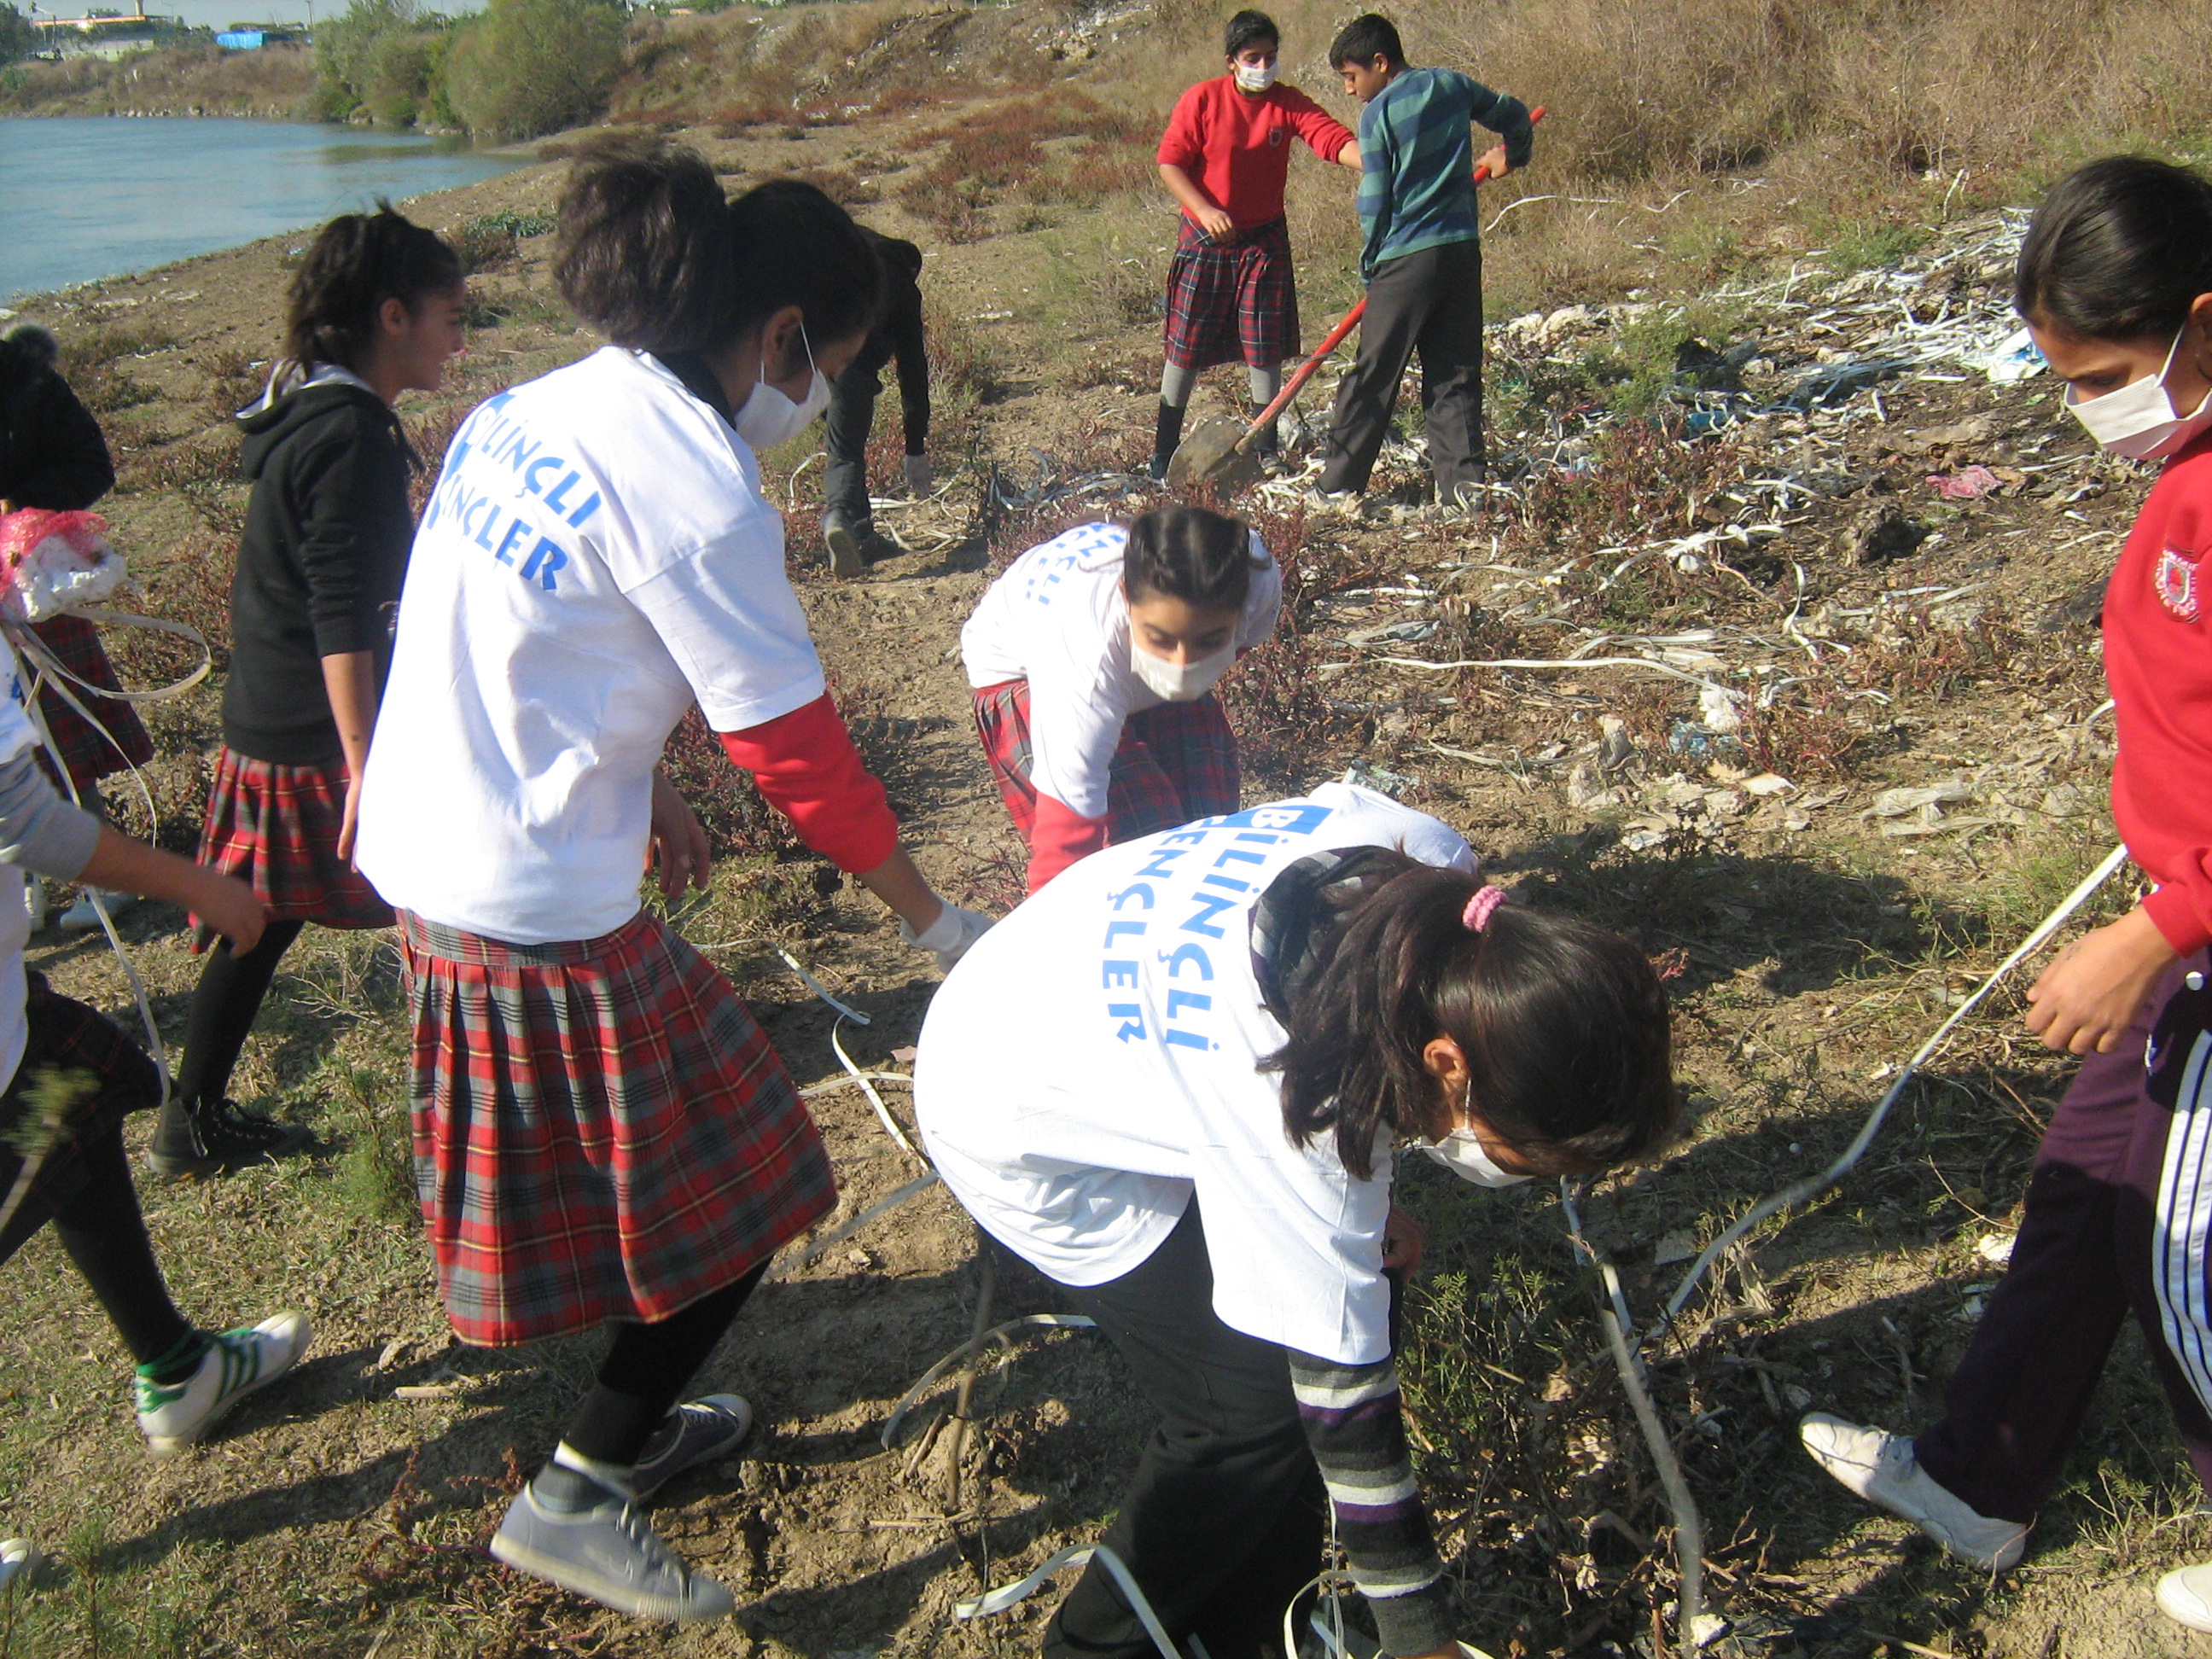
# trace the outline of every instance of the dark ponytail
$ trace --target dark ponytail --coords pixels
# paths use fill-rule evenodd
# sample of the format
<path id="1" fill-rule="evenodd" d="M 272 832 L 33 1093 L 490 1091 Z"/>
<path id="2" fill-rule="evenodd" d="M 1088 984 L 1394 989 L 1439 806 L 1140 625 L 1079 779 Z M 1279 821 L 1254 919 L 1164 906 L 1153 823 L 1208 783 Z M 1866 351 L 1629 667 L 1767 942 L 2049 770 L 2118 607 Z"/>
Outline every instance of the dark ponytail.
<path id="1" fill-rule="evenodd" d="M 1241 520 L 1198 507 L 1170 505 L 1146 513 L 1129 523 L 1123 568 L 1123 590 L 1132 602 L 1156 593 L 1177 599 L 1197 609 L 1241 611 L 1248 597 L 1252 574 L 1264 567 L 1251 553 L 1250 531 Z"/>
<path id="2" fill-rule="evenodd" d="M 431 229 L 415 224 L 380 199 L 377 213 L 343 215 L 323 226 L 295 275 L 290 288 L 283 356 L 307 368 L 323 362 L 356 370 L 377 334 L 379 313 L 386 300 L 397 299 L 412 313 L 428 296 L 451 292 L 463 283 L 465 273 L 459 254 Z"/>
<path id="3" fill-rule="evenodd" d="M 1270 886 L 1272 954 L 1279 970 L 1262 981 L 1290 1040 L 1262 1066 L 1280 1074 L 1285 1132 L 1300 1146 L 1330 1131 L 1343 1164 L 1357 1178 L 1368 1179 L 1379 1133 L 1422 1130 L 1439 1085 L 1423 1063 L 1425 1044 L 1442 1035 L 1462 1048 L 1472 1073 L 1472 1110 L 1537 1169 L 1564 1174 L 1624 1162 L 1657 1145 L 1676 1121 L 1667 997 L 1649 960 L 1626 938 L 1571 917 L 1510 905 L 1496 908 L 1480 933 L 1461 921 L 1480 880 L 1381 848 L 1300 860 Z"/>
<path id="4" fill-rule="evenodd" d="M 2023 240 L 2016 265 L 2014 307 L 2024 319 L 2085 339 L 2169 339 L 2180 330 L 2197 297 L 2212 290 L 2212 180 L 2198 171 L 2142 157 L 2113 155 L 2083 166 L 2054 187 L 2039 207 Z"/>

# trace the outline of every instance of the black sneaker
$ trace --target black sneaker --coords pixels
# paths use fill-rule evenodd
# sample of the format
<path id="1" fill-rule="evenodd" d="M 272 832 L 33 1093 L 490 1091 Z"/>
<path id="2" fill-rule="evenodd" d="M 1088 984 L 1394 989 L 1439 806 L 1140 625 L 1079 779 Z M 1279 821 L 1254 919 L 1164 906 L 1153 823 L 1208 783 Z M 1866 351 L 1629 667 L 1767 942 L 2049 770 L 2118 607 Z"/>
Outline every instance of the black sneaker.
<path id="1" fill-rule="evenodd" d="M 844 579 L 861 574 L 866 566 L 864 536 L 872 532 L 872 527 L 864 522 L 857 526 L 848 521 L 842 514 L 834 510 L 825 514 L 822 521 L 822 532 L 832 574 Z"/>
<path id="2" fill-rule="evenodd" d="M 278 1123 L 240 1111 L 234 1102 L 190 1103 L 172 1099 L 162 1110 L 147 1158 L 153 1173 L 166 1179 L 218 1174 L 288 1156 L 301 1150 L 312 1136 L 306 1126 Z"/>

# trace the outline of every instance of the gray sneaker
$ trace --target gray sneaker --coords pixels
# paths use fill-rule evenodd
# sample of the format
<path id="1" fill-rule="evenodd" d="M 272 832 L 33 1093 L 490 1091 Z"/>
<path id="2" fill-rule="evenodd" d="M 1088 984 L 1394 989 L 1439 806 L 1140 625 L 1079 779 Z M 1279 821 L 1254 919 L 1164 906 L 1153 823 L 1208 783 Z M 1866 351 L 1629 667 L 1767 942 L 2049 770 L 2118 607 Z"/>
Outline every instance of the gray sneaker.
<path id="1" fill-rule="evenodd" d="M 726 1586 L 684 1563 L 659 1539 L 644 1514 L 625 1496 L 609 1491 L 604 1502 L 576 1513 L 559 1513 L 546 1508 L 529 1486 L 512 1502 L 489 1548 L 495 1559 L 631 1617 L 687 1622 L 728 1616 L 734 1609 L 734 1597 Z"/>
<path id="2" fill-rule="evenodd" d="M 747 1401 L 734 1394 L 717 1394 L 678 1405 L 648 1442 L 635 1469 L 632 1486 L 638 1502 L 643 1504 L 672 1478 L 735 1451 L 750 1437 L 755 1419 Z"/>
<path id="3" fill-rule="evenodd" d="M 1981 1515 L 1930 1477 L 1917 1464 L 1911 1439 L 1816 1412 L 1801 1420 L 1801 1438 L 1808 1452 L 1826 1471 L 1857 1495 L 1918 1525 L 1922 1531 L 1959 1558 L 1994 1571 L 2008 1569 L 2021 1559 L 2029 1526 Z"/>
<path id="4" fill-rule="evenodd" d="M 868 565 L 863 540 L 869 526 L 856 526 L 848 522 L 842 513 L 832 511 L 825 514 L 822 521 L 822 532 L 832 574 L 843 579 L 860 575 Z"/>

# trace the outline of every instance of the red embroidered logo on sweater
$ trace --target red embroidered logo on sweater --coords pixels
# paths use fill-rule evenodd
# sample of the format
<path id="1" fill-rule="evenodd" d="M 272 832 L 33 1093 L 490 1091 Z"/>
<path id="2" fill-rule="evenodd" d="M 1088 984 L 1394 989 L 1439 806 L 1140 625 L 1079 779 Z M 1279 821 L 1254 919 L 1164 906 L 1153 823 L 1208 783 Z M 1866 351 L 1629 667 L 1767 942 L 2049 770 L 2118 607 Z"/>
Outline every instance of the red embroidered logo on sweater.
<path id="1" fill-rule="evenodd" d="M 2158 594 L 2166 609 L 2183 622 L 2195 623 L 2200 616 L 2201 599 L 2197 583 L 2198 560 L 2170 547 L 2163 552 L 2154 579 Z"/>

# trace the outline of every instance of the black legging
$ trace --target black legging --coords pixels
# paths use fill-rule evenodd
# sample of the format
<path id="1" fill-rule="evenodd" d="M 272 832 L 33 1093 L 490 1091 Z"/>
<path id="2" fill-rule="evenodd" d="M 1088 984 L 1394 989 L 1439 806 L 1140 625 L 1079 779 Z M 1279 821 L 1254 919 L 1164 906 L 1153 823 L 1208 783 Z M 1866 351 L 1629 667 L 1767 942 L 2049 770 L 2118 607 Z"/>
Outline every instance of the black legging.
<path id="1" fill-rule="evenodd" d="M 617 1327 L 591 1391 L 580 1404 L 563 1432 L 563 1443 L 588 1458 L 624 1468 L 635 1465 L 642 1449 L 719 1342 L 767 1269 L 765 1261 L 739 1280 L 699 1300 L 666 1319 L 654 1323 L 625 1322 Z"/>
<path id="2" fill-rule="evenodd" d="M 74 1190 L 63 1200 L 45 1205 L 34 1195 L 17 1213 L 0 1242 L 0 1260 L 4 1260 L 51 1215 L 58 1238 L 138 1364 L 150 1364 L 180 1350 L 196 1333 L 176 1309 L 154 1257 L 118 1126 L 80 1146 Z"/>
<path id="3" fill-rule="evenodd" d="M 176 1073 L 177 1098 L 188 1105 L 216 1103 L 226 1097 L 234 1066 L 272 981 L 279 961 L 305 925 L 298 921 L 270 921 L 256 947 L 241 957 L 232 955 L 228 946 L 217 941 L 202 974 L 188 1012 L 182 1061 Z"/>

